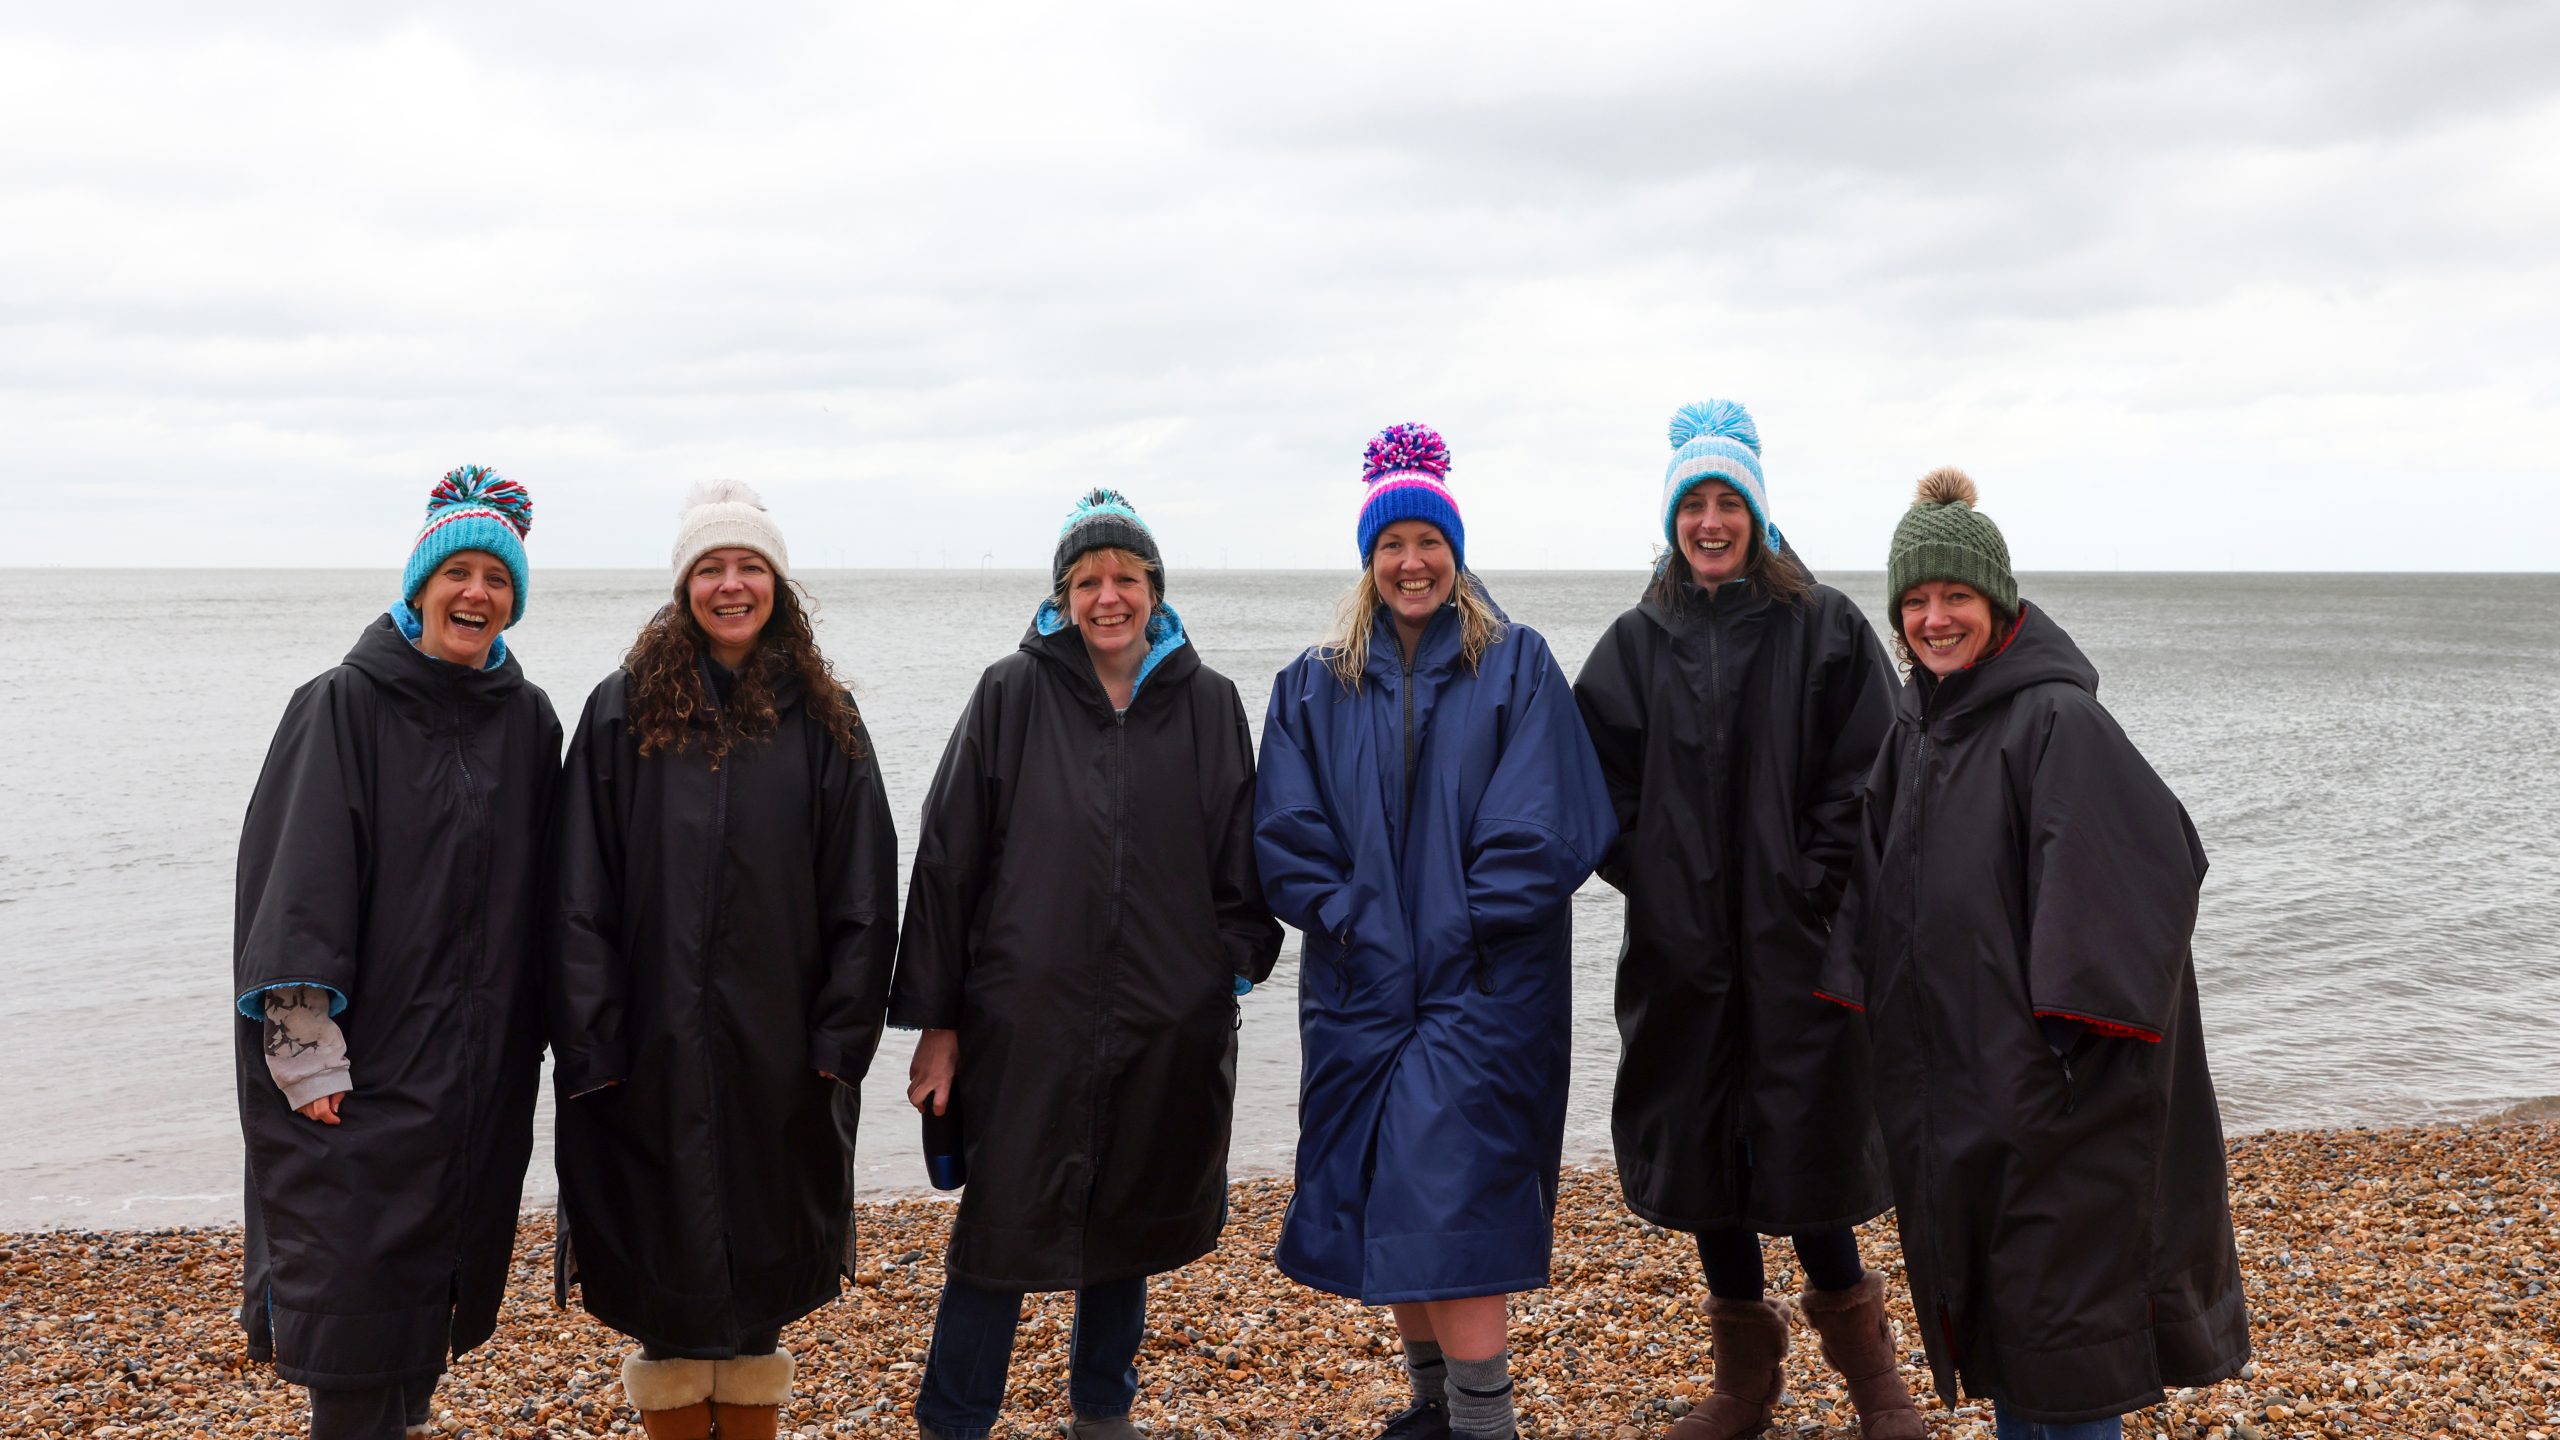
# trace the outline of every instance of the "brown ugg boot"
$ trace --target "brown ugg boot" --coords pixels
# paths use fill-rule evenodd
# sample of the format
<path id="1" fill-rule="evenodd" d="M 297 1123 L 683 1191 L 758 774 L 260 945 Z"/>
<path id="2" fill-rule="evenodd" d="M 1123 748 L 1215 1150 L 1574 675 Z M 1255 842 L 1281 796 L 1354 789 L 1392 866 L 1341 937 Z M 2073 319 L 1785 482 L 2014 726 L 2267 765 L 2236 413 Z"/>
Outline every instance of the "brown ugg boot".
<path id="1" fill-rule="evenodd" d="M 789 1397 L 795 1365 L 790 1352 L 778 1349 L 767 1355 L 741 1357 L 713 1362 L 712 1400 L 719 1440 L 776 1440 L 779 1408 Z"/>
<path id="2" fill-rule="evenodd" d="M 1922 1440 L 1925 1430 L 1899 1371 L 1885 1313 L 1881 1277 L 1871 1271 L 1854 1286 L 1840 1291 L 1806 1290 L 1801 1308 L 1819 1336 L 1825 1361 L 1846 1380 L 1864 1440 Z"/>
<path id="3" fill-rule="evenodd" d="M 626 1400 L 638 1411 L 648 1440 L 710 1440 L 713 1421 L 709 1399 L 713 1382 L 712 1362 L 679 1358 L 652 1361 L 635 1351 L 623 1362 L 622 1379 Z"/>
<path id="4" fill-rule="evenodd" d="M 1709 1395 L 1695 1408 L 1674 1423 L 1664 1440 L 1734 1440 L 1760 1434 L 1769 1424 L 1772 1409 L 1785 1397 L 1784 1359 L 1789 1349 L 1789 1308 L 1783 1302 L 1731 1300 L 1711 1297 L 1708 1308 L 1714 1367 Z"/>

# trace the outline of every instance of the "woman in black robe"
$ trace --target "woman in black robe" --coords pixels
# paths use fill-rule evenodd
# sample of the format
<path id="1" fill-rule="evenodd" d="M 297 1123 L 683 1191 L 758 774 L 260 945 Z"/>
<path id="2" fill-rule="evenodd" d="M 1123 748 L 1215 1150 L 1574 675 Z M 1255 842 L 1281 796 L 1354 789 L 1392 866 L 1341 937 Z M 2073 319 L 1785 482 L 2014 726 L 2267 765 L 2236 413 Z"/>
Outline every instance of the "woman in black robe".
<path id="1" fill-rule="evenodd" d="M 545 824 L 556 781 L 561 729 L 543 692 L 528 682 L 500 635 L 525 613 L 530 502 L 521 486 L 475 465 L 451 472 L 434 490 L 396 602 L 362 632 L 343 662 L 296 691 L 276 733 L 245 818 L 239 855 L 235 940 L 237 1088 L 247 1164 L 243 1322 L 252 1355 L 310 1391 L 314 1440 L 386 1440 L 424 1422 L 445 1364 L 490 1337 L 505 1284 L 530 1141 L 541 1054 L 538 962 Z"/>
<path id="2" fill-rule="evenodd" d="M 625 1392 L 652 1437 L 770 1440 L 791 1387 L 792 1361 L 779 1332 L 836 1296 L 852 1264 L 852 1155 L 860 1082 L 878 1042 L 895 948 L 895 837 L 872 746 L 854 706 L 818 650 L 777 528 L 749 488 L 722 481 L 694 491 L 675 549 L 675 594 L 587 703 L 568 756 L 561 809 L 559 931 L 550 980 L 561 1192 L 560 1291 L 579 1285 L 590 1314 L 641 1342 L 622 1368 Z"/>
<path id="3" fill-rule="evenodd" d="M 2206 856 L 2182 806 L 2096 698 L 2097 672 L 2052 616 L 2020 598 L 2004 541 L 1960 471 L 1930 474 L 1894 537 L 1887 570 L 1897 649 L 1912 668 L 1891 735 L 1868 782 L 1862 851 L 1821 989 L 1866 1016 L 1909 1283 L 1936 1385 L 1951 1406 L 1962 1392 L 1994 1401 L 2001 1437 L 2113 1440 L 2123 1414 L 2237 1373 L 2249 1353 L 2217 1107 L 2206 1061 L 2191 946 Z"/>
<path id="4" fill-rule="evenodd" d="M 1865 1440 L 1915 1440 L 1922 1432 L 1885 1326 L 1883 1277 L 1864 1270 L 1851 1227 L 1883 1213 L 1890 1198 L 1871 1096 L 1865 1043 L 1852 1016 L 1810 993 L 1854 850 L 1858 790 L 1889 725 L 1894 681 L 1873 628 L 1845 594 L 1813 581 L 1770 520 L 1756 428 L 1741 405 L 1719 399 L 1675 413 L 1662 507 L 1666 552 L 1641 603 L 1603 633 L 1574 686 L 1609 785 L 1623 837 L 1602 872 L 1628 900 L 1616 991 L 1622 1050 L 1612 1113 L 1616 1155 L 1628 1207 L 1651 1222 L 1694 1234 L 1708 1282 L 1714 1370 L 1710 1393 L 1671 1427 L 1669 1440 L 1728 1440 L 1764 1429 L 1783 1390 L 1790 1319 L 1763 1295 L 1762 1235 L 1789 1235 L 1807 1276 L 1803 1305 L 1827 1361 L 1846 1378 Z"/>
<path id="5" fill-rule="evenodd" d="M 940 1114 L 958 1106 L 967 1180 L 946 1259 L 946 1280 L 915 1415 L 927 1440 L 981 1440 L 997 1420 L 1024 1293 L 1076 1291 L 1069 1397 L 1083 1440 L 1128 1440 L 1147 1276 L 1179 1268 L 1213 1249 L 1223 1224 L 1239 996 L 1270 973 L 1281 938 L 1255 876 L 1251 829 L 1254 774 L 1250 733 L 1234 683 L 1204 665 L 1162 593 L 1162 561 L 1147 528 L 1116 491 L 1094 490 L 1072 511 L 1053 556 L 1053 589 L 1016 652 L 986 669 L 950 740 L 926 803 L 889 1020 L 919 1031 L 909 1099 Z"/>

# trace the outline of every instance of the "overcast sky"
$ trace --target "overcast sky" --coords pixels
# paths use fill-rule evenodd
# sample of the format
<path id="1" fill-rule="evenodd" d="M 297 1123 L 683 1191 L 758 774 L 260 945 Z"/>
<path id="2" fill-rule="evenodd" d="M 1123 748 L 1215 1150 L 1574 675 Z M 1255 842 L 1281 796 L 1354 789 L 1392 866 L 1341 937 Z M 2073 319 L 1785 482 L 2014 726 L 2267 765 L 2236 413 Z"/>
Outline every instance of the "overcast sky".
<path id="1" fill-rule="evenodd" d="M 1360 447 L 1384 423 L 1419 419 L 1446 434 L 1477 567 L 1636 567 L 1653 553 L 1666 418 L 1681 401 L 1729 395 L 1758 416 L 1775 518 L 1818 568 L 1875 569 L 1916 476 L 1940 463 L 1967 467 L 2023 568 L 2554 569 L 2560 550 L 2560 10 L 2547 3 L 1850 4 L 1410 5 L 508 4 L 430 8 L 185 2 L 14 6 L 0 26 L 0 564 L 398 565 L 436 475 L 463 461 L 493 465 L 535 493 L 534 564 L 663 566 L 677 500 L 692 479 L 735 475 L 763 488 L 802 565 L 1043 564 L 1069 500 L 1091 483 L 1121 486 L 1152 521 L 1173 565 L 1352 566 Z"/>

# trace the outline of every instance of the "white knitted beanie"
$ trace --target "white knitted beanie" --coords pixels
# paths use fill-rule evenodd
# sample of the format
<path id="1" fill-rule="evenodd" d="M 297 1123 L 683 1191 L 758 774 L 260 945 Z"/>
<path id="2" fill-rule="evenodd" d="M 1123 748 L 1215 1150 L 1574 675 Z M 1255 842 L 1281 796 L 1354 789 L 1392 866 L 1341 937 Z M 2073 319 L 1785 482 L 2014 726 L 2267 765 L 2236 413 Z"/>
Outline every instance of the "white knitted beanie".
<path id="1" fill-rule="evenodd" d="M 756 491 L 742 481 L 714 480 L 696 484 L 686 498 L 673 553 L 675 578 L 681 583 L 704 554 L 723 547 L 742 547 L 757 551 L 771 563 L 777 578 L 787 578 L 788 559 L 783 537 Z"/>

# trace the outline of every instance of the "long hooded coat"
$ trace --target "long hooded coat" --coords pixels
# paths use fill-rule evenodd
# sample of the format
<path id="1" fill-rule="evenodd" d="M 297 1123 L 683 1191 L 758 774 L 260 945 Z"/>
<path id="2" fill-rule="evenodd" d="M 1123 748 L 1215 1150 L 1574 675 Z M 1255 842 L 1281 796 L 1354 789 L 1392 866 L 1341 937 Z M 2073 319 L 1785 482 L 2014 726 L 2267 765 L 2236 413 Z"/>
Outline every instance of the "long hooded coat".
<path id="1" fill-rule="evenodd" d="M 238 1095 L 247 1162 L 244 1323 L 251 1353 L 297 1384 L 336 1387 L 380 1385 L 435 1372 L 491 1335 L 507 1277 L 540 1073 L 539 953 L 545 824 L 557 777 L 560 729 L 549 702 L 512 657 L 478 672 L 418 652 L 386 615 L 364 630 L 343 663 L 298 690 L 285 710 L 245 817 L 237 878 L 235 973 Z M 261 992 L 295 984 L 332 991 L 355 1082 L 334 1128 L 291 1112 L 266 1068 Z"/>
<path id="2" fill-rule="evenodd" d="M 592 692 L 569 752 L 562 803 L 559 920 L 549 1003 L 555 1070 L 561 1225 L 557 1262 L 561 1298 L 574 1283 L 598 1320 L 672 1354 L 719 1359 L 833 1299 L 852 1260 L 852 1156 L 862 1079 L 879 1041 L 895 948 L 896 838 L 869 736 L 857 726 L 858 754 L 848 754 L 810 712 L 795 677 L 776 683 L 777 729 L 713 762 L 699 743 L 642 757 L 629 719 L 629 673 L 616 671 Z"/>
<path id="3" fill-rule="evenodd" d="M 1250 833 L 1254 773 L 1250 735 L 1234 683 L 1203 664 L 1173 611 L 1161 607 L 1148 632 L 1151 645 L 1126 714 L 1116 714 L 1076 631 L 1045 605 L 1017 651 L 986 669 L 952 735 L 926 801 L 891 1009 L 894 1025 L 958 1031 L 957 1101 L 968 1177 L 951 1235 L 946 1272 L 981 1289 L 1046 1292 L 1173 1270 L 1213 1250 L 1224 1221 L 1238 1018 L 1235 981 L 1268 977 L 1281 936 L 1258 891 Z"/>
<path id="4" fill-rule="evenodd" d="M 1301 1283 L 1374 1305 L 1528 1291 L 1546 1284 L 1570 1060 L 1571 897 L 1617 835 L 1604 783 L 1567 682 L 1540 634 L 1514 625 L 1472 671 L 1461 657 L 1459 615 L 1444 606 L 1406 666 L 1391 619 L 1378 612 L 1362 685 L 1348 689 L 1314 649 L 1278 674 L 1264 728 L 1255 833 L 1265 891 L 1279 917 L 1305 932 L 1299 1006 L 1303 1053 L 1297 1183 L 1274 1259 Z"/>
<path id="5" fill-rule="evenodd" d="M 1573 687 L 1607 779 L 1623 838 L 1602 874 L 1628 897 L 1615 1000 L 1623 1044 L 1612 1118 L 1616 1157 L 1628 1206 L 1650 1222 L 1692 1232 L 1736 1227 L 1777 1235 L 1846 1227 L 1881 1214 L 1891 1202 L 1871 1098 L 1866 1046 L 1852 1014 L 1811 994 L 1855 848 L 1858 791 L 1890 724 L 1895 684 L 1874 631 L 1846 595 L 1822 585 L 1795 602 L 1775 602 L 1756 583 L 1738 582 L 1713 593 L 1685 583 L 1671 606 L 1649 596 L 1603 633 Z"/>
<path id="6" fill-rule="evenodd" d="M 2165 1388 L 2201 1386 L 2235 1374 L 2249 1354 L 2216 1102 L 2206 1061 L 2190 947 L 2206 857 L 2182 806 L 2096 699 L 2097 672 L 2050 615 L 2028 608 L 2002 653 L 1942 680 L 1915 669 L 1869 784 L 1862 853 L 1822 982 L 1826 995 L 1864 1010 L 1910 1285 L 1938 1390 L 2002 1400 L 2025 1418 L 2058 1423 L 2117 1415 L 2160 1402 Z M 2081 1022 L 2063 1054 L 2047 1041 L 2039 1016 Z"/>

